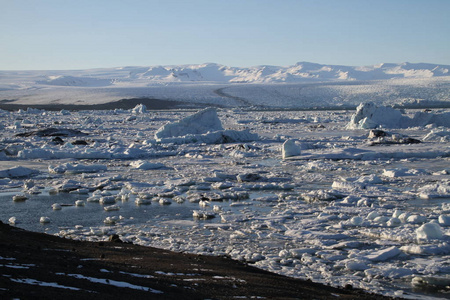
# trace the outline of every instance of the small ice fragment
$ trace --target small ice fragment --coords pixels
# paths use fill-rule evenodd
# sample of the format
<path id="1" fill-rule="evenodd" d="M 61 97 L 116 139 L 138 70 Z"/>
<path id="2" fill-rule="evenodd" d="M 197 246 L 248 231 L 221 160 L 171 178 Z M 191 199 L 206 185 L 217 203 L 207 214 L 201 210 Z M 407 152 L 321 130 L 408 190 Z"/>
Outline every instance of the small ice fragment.
<path id="1" fill-rule="evenodd" d="M 434 223 L 426 223 L 419 227 L 416 231 L 417 240 L 418 239 L 423 239 L 427 240 L 434 239 L 442 239 L 443 235 L 442 229 L 441 228 L 438 224 Z"/>
<path id="2" fill-rule="evenodd" d="M 100 198 L 99 203 L 103 205 L 104 204 L 112 204 L 116 202 L 116 197 L 114 196 L 104 196 Z"/>
<path id="3" fill-rule="evenodd" d="M 104 220 L 104 224 L 109 225 L 114 225 L 116 223 L 117 219 L 118 218 L 114 216 L 112 217 L 108 217 Z"/>
<path id="4" fill-rule="evenodd" d="M 46 223 L 50 223 L 50 218 L 48 217 L 40 217 L 40 223 L 44 223 L 42 224 Z"/>
<path id="5" fill-rule="evenodd" d="M 13 196 L 13 201 L 15 202 L 24 201 L 28 199 L 25 195 L 21 194 L 18 194 Z"/>
<path id="6" fill-rule="evenodd" d="M 379 216 L 379 213 L 377 211 L 373 211 L 369 213 L 367 217 L 369 220 L 373 220 Z"/>
<path id="7" fill-rule="evenodd" d="M 10 224 L 14 225 L 18 223 L 17 218 L 15 217 L 10 217 L 8 221 Z"/>
<path id="8" fill-rule="evenodd" d="M 292 140 L 288 140 L 284 142 L 282 146 L 282 158 L 284 159 L 288 157 L 297 156 L 301 154 L 301 148 Z"/>
<path id="9" fill-rule="evenodd" d="M 358 217 L 353 217 L 351 218 L 349 223 L 352 225 L 357 226 L 362 224 L 363 223 L 363 219 L 362 218 L 357 216 Z"/>
<path id="10" fill-rule="evenodd" d="M 55 210 L 61 210 L 62 208 L 60 204 L 59 203 L 56 203 L 52 204 L 52 209 Z"/>
<path id="11" fill-rule="evenodd" d="M 417 224 L 421 224 L 426 222 L 427 220 L 428 219 L 424 216 L 420 215 L 411 215 L 406 219 L 407 223 Z"/>
<path id="12" fill-rule="evenodd" d="M 389 219 L 386 224 L 387 224 L 388 227 L 393 227 L 401 225 L 401 223 L 400 219 L 396 218 L 397 217 L 393 217 Z"/>
<path id="13" fill-rule="evenodd" d="M 401 253 L 401 250 L 398 248 L 394 246 L 388 248 L 373 252 L 370 254 L 366 256 L 366 258 L 372 261 L 385 261 L 398 255 Z"/>
<path id="14" fill-rule="evenodd" d="M 151 199 L 140 198 L 136 198 L 135 203 L 137 205 L 150 205 L 152 201 Z"/>
<path id="15" fill-rule="evenodd" d="M 77 200 L 75 203 L 76 206 L 81 207 L 79 206 L 84 206 L 85 204 L 86 203 L 82 200 Z"/>
<path id="16" fill-rule="evenodd" d="M 159 204 L 162 205 L 168 205 L 172 204 L 171 200 L 167 198 L 160 198 L 159 200 Z"/>
<path id="17" fill-rule="evenodd" d="M 106 211 L 117 211 L 121 208 L 119 206 L 115 205 L 111 205 L 109 206 L 105 206 L 104 209 Z"/>
<path id="18" fill-rule="evenodd" d="M 130 163 L 130 167 L 134 169 L 143 170 L 149 170 L 160 169 L 165 167 L 163 164 L 159 163 L 151 163 L 143 160 L 139 160 Z"/>
<path id="19" fill-rule="evenodd" d="M 350 260 L 345 263 L 346 270 L 347 269 L 353 271 L 363 271 L 369 268 L 366 263 L 363 262 L 358 260 Z"/>

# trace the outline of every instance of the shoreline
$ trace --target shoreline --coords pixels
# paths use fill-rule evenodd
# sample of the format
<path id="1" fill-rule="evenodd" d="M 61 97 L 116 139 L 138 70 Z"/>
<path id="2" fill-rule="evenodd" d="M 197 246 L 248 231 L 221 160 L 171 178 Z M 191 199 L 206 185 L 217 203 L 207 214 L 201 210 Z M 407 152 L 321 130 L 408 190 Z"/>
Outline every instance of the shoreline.
<path id="1" fill-rule="evenodd" d="M 96 104 L 91 105 L 87 104 L 80 105 L 74 104 L 29 104 L 31 105 L 23 104 L 14 104 L 7 100 L 0 101 L 0 109 L 11 111 L 30 108 L 39 109 L 50 111 L 71 110 L 71 111 L 92 110 L 103 110 L 126 109 L 132 109 L 137 105 L 142 104 L 146 106 L 148 110 L 158 110 L 181 109 L 191 108 L 192 109 L 204 107 L 197 104 L 178 101 L 153 99 L 151 98 L 132 98 L 130 99 L 123 99 L 106 103 Z"/>
<path id="2" fill-rule="evenodd" d="M 336 288 L 312 282 L 274 274 L 231 259 L 227 257 L 206 256 L 172 252 L 167 250 L 124 243 L 116 236 L 110 237 L 110 242 L 91 242 L 71 240 L 45 234 L 27 231 L 0 222 L 0 268 L 3 275 L 0 279 L 0 295 L 4 298 L 37 299 L 62 298 L 73 299 L 77 298 L 90 299 L 115 299 L 132 297 L 136 299 L 183 299 L 221 299 L 258 297 L 276 299 L 337 299 L 393 299 L 381 295 L 373 294 L 350 287 Z"/>

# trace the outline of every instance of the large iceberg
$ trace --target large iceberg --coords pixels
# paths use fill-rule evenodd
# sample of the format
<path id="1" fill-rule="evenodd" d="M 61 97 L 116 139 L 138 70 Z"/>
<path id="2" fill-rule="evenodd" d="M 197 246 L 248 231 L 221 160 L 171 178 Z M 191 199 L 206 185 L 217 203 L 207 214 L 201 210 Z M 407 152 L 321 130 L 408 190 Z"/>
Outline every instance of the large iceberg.
<path id="1" fill-rule="evenodd" d="M 210 132 L 223 130 L 223 128 L 220 120 L 218 117 L 216 109 L 212 108 L 207 108 L 192 115 L 175 122 L 169 123 L 159 128 L 155 134 L 155 139 L 167 138 L 185 136 L 191 134 L 204 134 Z"/>
<path id="2" fill-rule="evenodd" d="M 356 113 L 352 115 L 350 122 L 346 126 L 347 129 L 373 129 L 378 127 L 391 128 L 404 128 L 420 126 L 431 124 L 438 126 L 450 127 L 450 112 L 441 113 L 417 112 L 412 118 L 402 115 L 401 111 L 395 109 L 391 107 L 382 106 L 378 106 L 371 102 L 366 103 L 362 103 L 356 108 Z"/>
<path id="3" fill-rule="evenodd" d="M 402 116 L 401 112 L 390 107 L 381 106 L 379 107 L 371 102 L 366 103 L 362 103 L 358 106 L 355 114 L 353 114 L 350 121 L 347 125 L 347 129 L 372 129 L 377 127 L 381 125 L 388 128 L 398 128 L 401 123 Z"/>
<path id="4" fill-rule="evenodd" d="M 238 131 L 236 130 L 224 130 L 221 122 L 218 117 L 216 109 L 212 108 L 207 108 L 192 115 L 175 122 L 169 123 L 161 127 L 155 134 L 156 141 L 164 143 L 172 143 L 176 144 L 195 143 L 217 144 L 237 142 L 246 142 L 258 140 L 259 138 L 257 134 L 250 133 L 249 130 Z"/>

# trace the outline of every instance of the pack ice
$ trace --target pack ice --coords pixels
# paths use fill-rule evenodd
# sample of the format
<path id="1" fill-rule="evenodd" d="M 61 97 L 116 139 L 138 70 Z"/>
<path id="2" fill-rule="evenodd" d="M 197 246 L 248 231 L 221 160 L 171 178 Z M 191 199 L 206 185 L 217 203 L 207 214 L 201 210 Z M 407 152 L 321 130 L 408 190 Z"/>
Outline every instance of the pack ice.
<path id="1" fill-rule="evenodd" d="M 220 109 L 155 111 L 139 105 L 129 110 L 82 111 L 60 112 L 27 110 L 11 112 L 1 111 L 0 202 L 0 218 L 27 229 L 43 231 L 61 236 L 92 241 L 108 240 L 114 233 L 124 241 L 178 251 L 212 255 L 225 255 L 273 272 L 338 286 L 351 286 L 391 296 L 418 299 L 447 296 L 450 271 L 450 148 L 448 110 L 398 110 L 366 103 L 360 105 L 356 111 L 339 110 L 295 111 Z"/>

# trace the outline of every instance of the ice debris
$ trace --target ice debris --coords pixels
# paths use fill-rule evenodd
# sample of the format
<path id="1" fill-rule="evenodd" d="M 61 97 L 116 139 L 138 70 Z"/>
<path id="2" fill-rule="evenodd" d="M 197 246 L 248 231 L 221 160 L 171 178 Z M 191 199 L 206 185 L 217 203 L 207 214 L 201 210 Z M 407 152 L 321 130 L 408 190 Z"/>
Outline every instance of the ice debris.
<path id="1" fill-rule="evenodd" d="M 35 174 L 39 173 L 39 171 L 25 167 L 20 166 L 16 166 L 16 167 L 0 170 L 0 178 L 17 178 L 28 177 Z"/>
<path id="2" fill-rule="evenodd" d="M 134 169 L 143 170 L 149 170 L 160 169 L 165 168 L 164 164 L 160 163 L 151 163 L 143 160 L 139 160 L 130 163 L 130 167 Z"/>
<path id="3" fill-rule="evenodd" d="M 91 165 L 77 164 L 66 163 L 56 166 L 52 166 L 51 164 L 48 168 L 49 172 L 52 173 L 62 174 L 63 173 L 69 174 L 90 173 L 95 173 L 108 170 L 107 169 L 106 165 L 96 164 Z"/>

